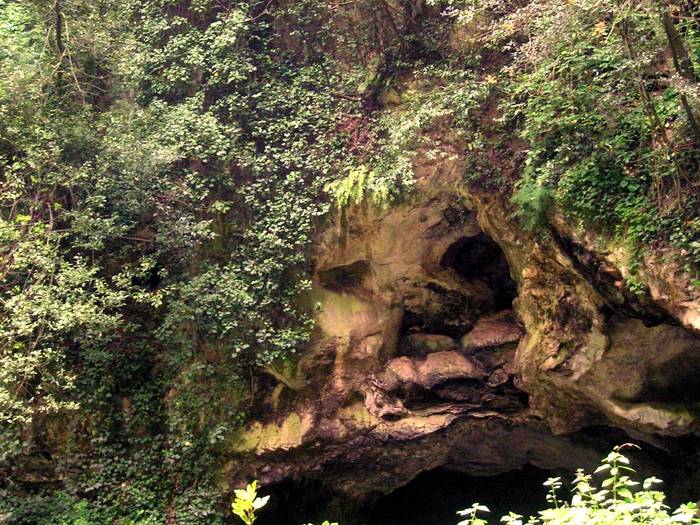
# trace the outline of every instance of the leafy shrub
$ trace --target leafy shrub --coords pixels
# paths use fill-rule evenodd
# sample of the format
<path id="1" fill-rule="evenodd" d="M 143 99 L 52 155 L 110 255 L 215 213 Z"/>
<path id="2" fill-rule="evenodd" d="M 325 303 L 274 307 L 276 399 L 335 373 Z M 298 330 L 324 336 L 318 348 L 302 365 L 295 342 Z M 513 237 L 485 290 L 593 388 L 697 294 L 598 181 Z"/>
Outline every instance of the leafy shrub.
<path id="1" fill-rule="evenodd" d="M 512 137 L 518 133 L 524 141 L 524 167 L 513 199 L 526 226 L 532 229 L 544 225 L 543 204 L 551 205 L 578 224 L 640 248 L 659 241 L 675 246 L 679 258 L 691 272 L 700 270 L 698 252 L 700 229 L 697 186 L 691 174 L 697 172 L 699 131 L 696 123 L 700 100 L 697 75 L 700 46 L 696 22 L 699 11 L 696 3 L 685 2 L 683 7 L 646 1 L 620 2 L 613 0 L 545 0 L 524 3 L 519 7 L 507 0 L 455 0 L 445 12 L 464 24 L 483 19 L 492 21 L 481 37 L 482 49 L 499 50 L 510 58 L 503 67 L 483 77 L 497 79 L 493 89 L 499 96 L 501 135 L 491 132 L 494 150 L 503 144 L 503 136 Z M 662 79 L 679 64 L 661 57 L 661 50 L 668 48 L 671 39 L 697 73 L 675 71 L 668 82 Z M 483 181 L 490 166 L 479 165 L 476 171 Z"/>
<path id="2" fill-rule="evenodd" d="M 547 218 L 546 214 L 552 205 L 552 190 L 544 185 L 536 183 L 532 183 L 528 180 L 524 179 L 512 197 L 511 202 L 517 206 L 514 215 L 520 219 L 525 229 L 530 230 L 535 230 L 544 228 L 547 223 Z"/>
<path id="3" fill-rule="evenodd" d="M 616 447 L 603 460 L 592 476 L 581 469 L 577 471 L 573 484 L 571 501 L 565 501 L 559 498 L 558 491 L 563 485 L 560 477 L 549 478 L 544 485 L 550 489 L 547 498 L 549 507 L 524 521 L 524 517 L 512 512 L 499 520 L 507 525 L 605 525 L 638 524 L 671 525 L 678 524 L 698 524 L 697 507 L 695 503 L 687 503 L 672 511 L 664 502 L 666 497 L 662 491 L 651 489 L 662 480 L 652 477 L 643 480 L 639 491 L 640 482 L 633 479 L 635 472 L 630 465 L 629 459 L 620 452 L 623 448 L 635 446 L 629 444 Z M 480 513 L 489 512 L 488 508 L 475 502 L 471 507 L 458 512 L 458 515 L 466 517 L 457 525 L 487 525 L 488 521 L 480 517 Z M 594 474 L 604 474 L 608 476 L 598 484 L 594 478 Z"/>
<path id="4" fill-rule="evenodd" d="M 351 159 L 346 169 L 347 176 L 330 183 L 326 187 L 340 208 L 349 204 L 358 204 L 367 198 L 376 205 L 386 205 L 397 201 L 411 193 L 416 183 L 412 165 L 417 154 L 433 159 L 450 155 L 445 150 L 441 134 L 434 131 L 447 127 L 457 136 L 461 136 L 473 123 L 472 114 L 486 99 L 489 92 L 487 84 L 478 80 L 473 72 L 450 64 L 418 64 L 414 65 L 416 80 L 399 95 L 393 88 L 388 88 L 400 102 L 394 107 L 386 107 L 377 119 L 370 121 L 371 135 L 357 153 L 357 158 Z"/>
<path id="5" fill-rule="evenodd" d="M 247 525 L 252 525 L 256 518 L 256 512 L 267 504 L 270 496 L 258 497 L 257 492 L 257 481 L 254 481 L 247 485 L 246 489 L 237 489 L 235 492 L 235 498 L 232 504 L 232 512 L 242 520 Z"/>

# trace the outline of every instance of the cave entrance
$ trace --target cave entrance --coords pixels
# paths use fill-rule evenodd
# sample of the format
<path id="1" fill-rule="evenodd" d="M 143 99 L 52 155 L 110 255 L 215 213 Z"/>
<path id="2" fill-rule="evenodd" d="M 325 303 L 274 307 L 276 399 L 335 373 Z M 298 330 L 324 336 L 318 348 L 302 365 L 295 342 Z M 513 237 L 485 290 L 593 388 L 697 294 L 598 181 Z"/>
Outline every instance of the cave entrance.
<path id="1" fill-rule="evenodd" d="M 336 495 L 319 481 L 302 478 L 298 480 L 287 480 L 263 487 L 260 494 L 271 496 L 269 502 L 260 512 L 256 521 L 256 525 L 297 525 L 309 523 L 322 523 L 324 519 L 336 520 L 341 515 L 332 506 L 338 499 Z"/>
<path id="2" fill-rule="evenodd" d="M 511 308 L 513 300 L 518 296 L 516 286 L 510 275 L 510 270 L 504 254 L 499 245 L 483 232 L 474 236 L 461 238 L 450 245 L 442 257 L 440 263 L 445 268 L 451 268 L 462 278 L 467 281 L 472 281 L 476 280 L 484 282 L 494 295 L 494 310 L 498 311 Z"/>
<path id="3" fill-rule="evenodd" d="M 422 472 L 407 484 L 369 504 L 365 501 L 349 501 L 316 481 L 306 480 L 286 481 L 265 487 L 261 492 L 271 495 L 270 503 L 260 513 L 255 525 L 298 525 L 306 523 L 338 522 L 342 525 L 455 525 L 462 519 L 455 513 L 477 502 L 487 506 L 491 511 L 489 515 L 491 522 L 496 523 L 500 517 L 511 511 L 528 516 L 546 507 L 546 489 L 542 485 L 550 476 L 561 475 L 568 479 L 573 477 L 567 473 L 544 470 L 529 465 L 521 469 L 494 476 L 475 476 L 441 467 L 433 470 Z"/>
<path id="4" fill-rule="evenodd" d="M 486 516 L 494 525 L 504 515 L 511 511 L 528 517 L 547 507 L 545 481 L 551 477 L 560 476 L 564 485 L 559 492 L 560 498 L 569 499 L 574 467 L 543 469 L 527 464 L 523 468 L 491 476 L 478 476 L 444 467 L 422 472 L 409 482 L 386 495 L 367 499 L 351 499 L 341 491 L 334 490 L 334 485 L 341 489 L 343 483 L 337 479 L 329 484 L 317 480 L 305 479 L 287 480 L 262 487 L 261 493 L 272 496 L 269 503 L 260 513 L 255 525 L 299 525 L 309 523 L 321 524 L 325 519 L 343 525 L 455 525 L 462 519 L 455 513 L 477 502 L 488 507 L 491 512 Z M 696 438 L 661 440 L 668 449 L 659 449 L 640 442 L 641 450 L 628 449 L 626 453 L 637 473 L 633 477 L 637 481 L 653 475 L 665 480 L 661 487 L 668 496 L 666 503 L 675 508 L 684 502 L 697 500 L 700 495 L 698 483 L 699 468 L 697 454 L 699 443 Z M 590 427 L 577 434 L 574 442 L 587 450 L 594 443 L 599 452 L 591 462 L 577 461 L 577 465 L 591 473 L 613 445 L 633 441 L 622 431 L 605 427 Z M 601 475 L 595 478 L 598 483 L 603 479 Z M 376 485 L 377 492 L 385 487 Z"/>
<path id="5" fill-rule="evenodd" d="M 546 489 L 542 484 L 550 477 L 558 474 L 527 465 L 524 469 L 493 476 L 472 476 L 462 472 L 441 468 L 421 473 L 409 483 L 386 496 L 380 498 L 372 507 L 367 521 L 367 525 L 454 525 L 463 518 L 458 517 L 456 512 L 466 508 L 477 502 L 487 506 L 491 511 L 488 515 L 489 521 L 495 523 L 510 511 L 527 516 L 534 514 L 546 506 Z"/>

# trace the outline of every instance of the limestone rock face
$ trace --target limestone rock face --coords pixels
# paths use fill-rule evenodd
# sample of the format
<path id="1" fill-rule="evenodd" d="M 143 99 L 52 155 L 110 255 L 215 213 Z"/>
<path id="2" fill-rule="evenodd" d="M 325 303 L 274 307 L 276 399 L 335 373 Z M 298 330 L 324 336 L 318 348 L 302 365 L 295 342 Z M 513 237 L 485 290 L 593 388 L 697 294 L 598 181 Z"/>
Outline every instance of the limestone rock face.
<path id="1" fill-rule="evenodd" d="M 254 476 L 264 484 L 299 478 L 319 480 L 334 491 L 357 500 L 394 490 L 424 470 L 445 466 L 474 474 L 497 474 L 529 464 L 544 468 L 572 468 L 594 464 L 605 450 L 619 442 L 619 434 L 608 437 L 600 429 L 611 428 L 662 449 L 676 438 L 697 436 L 700 429 L 700 339 L 697 334 L 697 293 L 682 288 L 680 275 L 668 276 L 671 266 L 649 270 L 650 292 L 638 297 L 624 289 L 624 267 L 610 254 L 596 252 L 587 240 L 558 222 L 552 235 L 540 238 L 522 230 L 501 196 L 477 192 L 465 193 L 455 182 L 460 165 L 450 165 L 420 179 L 416 198 L 385 210 L 362 206 L 347 210 L 321 232 L 316 243 L 313 300 L 321 304 L 313 343 L 297 365 L 306 386 L 298 391 L 287 389 L 266 410 L 272 417 L 252 424 L 231 443 L 222 479 L 231 488 Z"/>
<path id="2" fill-rule="evenodd" d="M 522 332 L 517 323 L 514 313 L 510 310 L 504 310 L 496 314 L 480 318 L 472 330 L 467 333 L 461 340 L 461 347 L 467 351 L 471 351 L 502 346 L 507 343 L 517 343 L 522 336 Z"/>

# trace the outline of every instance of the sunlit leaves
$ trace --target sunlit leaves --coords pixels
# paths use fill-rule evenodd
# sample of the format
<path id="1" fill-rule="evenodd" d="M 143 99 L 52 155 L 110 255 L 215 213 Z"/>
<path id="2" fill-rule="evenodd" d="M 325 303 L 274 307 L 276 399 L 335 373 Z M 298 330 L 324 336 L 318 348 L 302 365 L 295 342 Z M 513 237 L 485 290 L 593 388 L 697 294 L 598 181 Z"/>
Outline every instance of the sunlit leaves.
<path id="1" fill-rule="evenodd" d="M 640 448 L 635 445 L 628 444 L 617 447 L 606 456 L 592 476 L 579 469 L 572 483 L 572 495 L 570 503 L 559 499 L 558 494 L 563 485 L 560 477 L 549 478 L 543 485 L 549 489 L 547 497 L 549 507 L 523 522 L 523 517 L 512 512 L 501 518 L 501 522 L 507 525 L 571 525 L 611 525 L 652 523 L 656 525 L 671 525 L 679 523 L 694 524 L 700 523 L 697 517 L 697 504 L 691 503 L 682 505 L 672 512 L 665 503 L 665 494 L 660 491 L 650 490 L 652 485 L 661 482 L 656 478 L 649 478 L 642 484 L 642 490 L 638 490 L 639 483 L 631 478 L 636 472 L 629 466 L 630 461 L 621 451 L 626 448 Z M 478 504 L 458 513 L 468 518 L 457 525 L 486 525 L 488 521 L 479 516 L 479 512 L 488 512 L 488 509 Z M 594 479 L 595 473 L 608 476 L 598 483 Z"/>
<path id="2" fill-rule="evenodd" d="M 265 506 L 269 500 L 270 496 L 257 497 L 257 481 L 253 481 L 244 489 L 235 489 L 235 498 L 231 505 L 233 513 L 241 519 L 245 525 L 252 525 L 256 518 L 256 512 Z"/>

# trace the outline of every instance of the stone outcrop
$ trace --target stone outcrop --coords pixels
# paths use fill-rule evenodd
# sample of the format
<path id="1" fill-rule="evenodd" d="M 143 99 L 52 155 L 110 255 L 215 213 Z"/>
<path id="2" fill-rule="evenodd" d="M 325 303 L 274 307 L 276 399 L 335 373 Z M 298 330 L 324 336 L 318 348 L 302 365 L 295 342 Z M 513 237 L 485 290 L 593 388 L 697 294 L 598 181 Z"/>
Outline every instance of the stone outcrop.
<path id="1" fill-rule="evenodd" d="M 551 232 L 543 237 L 523 231 L 500 195 L 464 190 L 458 178 L 460 164 L 445 164 L 421 177 L 414 199 L 385 209 L 358 207 L 346 210 L 317 235 L 311 303 L 318 303 L 314 340 L 291 371 L 286 369 L 258 412 L 267 416 L 253 422 L 227 442 L 220 477 L 222 493 L 257 478 L 269 492 L 276 484 L 291 480 L 311 480 L 321 485 L 328 503 L 361 505 L 406 484 L 423 471 L 444 467 L 476 475 L 497 475 L 530 465 L 544 469 L 565 470 L 592 466 L 614 445 L 633 438 L 658 455 L 677 458 L 653 464 L 652 472 L 666 479 L 675 465 L 683 464 L 697 480 L 700 403 L 700 338 L 696 328 L 698 293 L 672 261 L 648 255 L 644 272 L 650 291 L 638 296 L 625 287 L 627 257 L 621 247 L 601 248 L 555 215 Z M 344 511 L 343 525 L 361 524 L 362 512 Z M 27 484 L 48 483 L 52 480 L 28 479 Z"/>
<path id="2" fill-rule="evenodd" d="M 559 220 L 549 236 L 538 236 L 524 232 L 499 196 L 459 189 L 459 162 L 419 177 L 419 188 L 413 200 L 384 210 L 363 206 L 350 209 L 322 231 L 316 244 L 313 300 L 320 304 L 314 343 L 297 365 L 305 387 L 283 391 L 269 420 L 255 422 L 232 441 L 222 479 L 231 488 L 253 477 L 268 485 L 286 479 L 315 479 L 355 501 L 394 490 L 424 470 L 445 466 L 474 474 L 496 474 L 531 464 L 543 468 L 572 468 L 594 464 L 604 450 L 619 442 L 619 436 L 591 438 L 591 429 L 613 427 L 663 450 L 680 435 L 693 440 L 700 429 L 700 339 L 696 331 L 697 292 L 683 288 L 680 273 L 669 279 L 670 266 L 649 270 L 650 293 L 640 297 L 625 289 L 623 259 L 595 251 L 590 243 Z"/>

